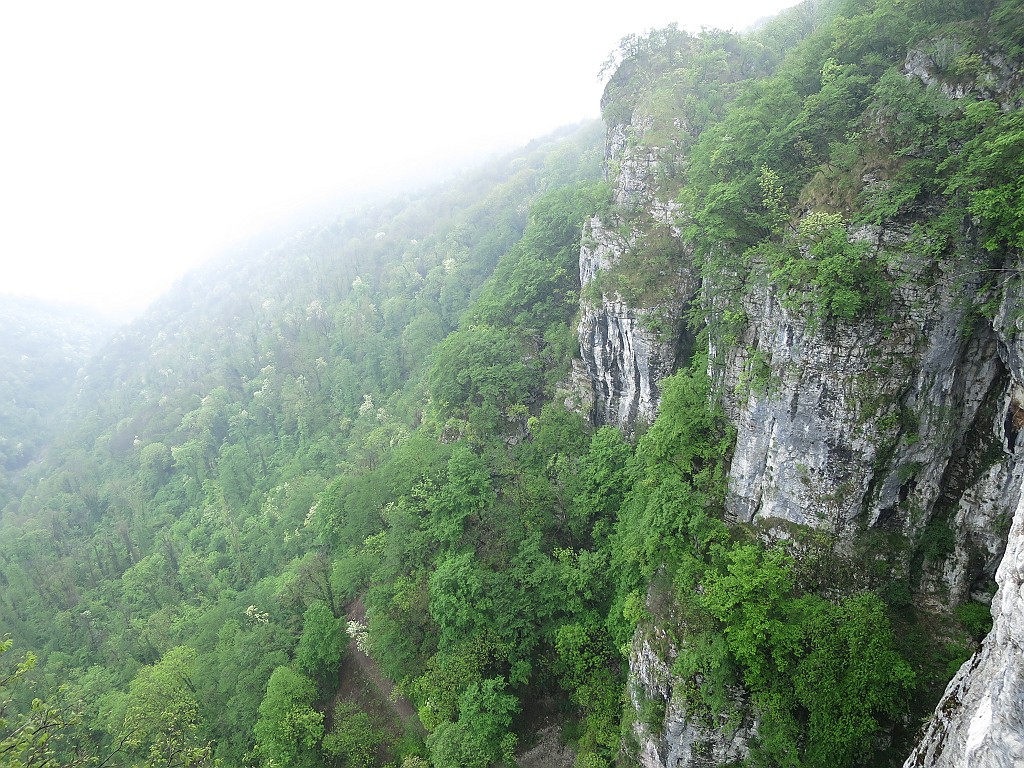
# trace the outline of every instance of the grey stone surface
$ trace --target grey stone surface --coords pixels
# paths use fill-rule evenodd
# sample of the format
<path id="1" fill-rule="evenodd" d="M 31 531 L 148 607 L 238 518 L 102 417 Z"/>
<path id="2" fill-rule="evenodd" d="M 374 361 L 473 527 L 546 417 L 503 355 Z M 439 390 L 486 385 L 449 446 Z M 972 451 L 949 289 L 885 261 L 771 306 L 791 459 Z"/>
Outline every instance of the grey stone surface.
<path id="1" fill-rule="evenodd" d="M 923 733 L 918 745 L 905 764 L 905 768 L 1011 768 L 1024 765 L 1024 501 L 1016 507 L 1007 549 L 997 572 L 998 591 L 992 601 L 993 629 L 986 638 L 979 652 L 964 664 L 950 683 Z"/>
<path id="2" fill-rule="evenodd" d="M 948 686 L 933 715 L 925 727 L 915 749 L 905 763 L 905 768 L 1007 768 L 1024 765 L 1024 480 L 1018 464 L 1007 477 L 978 490 L 982 502 L 965 513 L 976 527 L 988 517 L 1012 511 L 1012 519 L 1005 550 L 995 577 L 998 589 L 992 600 L 993 627 L 977 653 L 962 666 Z M 1020 296 L 1011 289 L 1003 299 L 1002 307 L 993 324 L 1000 337 L 1000 356 L 1012 373 L 1013 380 L 1004 402 L 1007 424 L 1015 420 L 1020 425 L 1024 393 L 1021 376 L 1024 371 L 1024 348 L 1020 335 Z"/>
<path id="3" fill-rule="evenodd" d="M 667 306 L 645 307 L 630 306 L 621 296 L 601 294 L 598 300 L 583 299 L 577 331 L 580 343 L 580 357 L 572 379 L 575 394 L 567 400 L 588 407 L 594 423 L 613 425 L 631 433 L 638 424 L 653 422 L 660 398 L 657 382 L 673 372 L 678 363 L 678 339 L 663 338 L 651 328 L 653 317 L 671 328 L 679 324 L 687 299 L 695 290 L 695 277 L 684 271 L 664 278 L 676 288 L 676 299 Z M 650 220 L 671 226 L 674 220 L 674 203 L 659 199 L 655 180 L 658 162 L 658 150 L 633 145 L 627 136 L 645 125 L 643 118 L 637 117 L 638 124 L 610 128 L 606 145 L 607 167 L 611 169 L 614 201 L 621 210 L 642 211 Z M 628 224 L 613 215 L 608 222 L 596 216 L 587 223 L 580 255 L 580 280 L 584 295 L 601 272 L 613 268 L 644 236 L 644 229 Z"/>
<path id="4" fill-rule="evenodd" d="M 656 622 L 638 632 L 631 647 L 629 693 L 633 707 L 641 713 L 645 701 L 661 702 L 664 706 L 664 715 L 655 730 L 639 719 L 633 724 L 633 735 L 639 747 L 635 759 L 644 768 L 659 768 L 668 767 L 709 768 L 742 761 L 749 756 L 749 743 L 756 735 L 756 723 L 743 698 L 743 690 L 736 690 L 728 710 L 719 713 L 695 712 L 680 694 L 682 681 L 672 674 L 671 665 L 677 650 Z M 661 648 L 661 653 L 654 649 L 655 644 Z"/>

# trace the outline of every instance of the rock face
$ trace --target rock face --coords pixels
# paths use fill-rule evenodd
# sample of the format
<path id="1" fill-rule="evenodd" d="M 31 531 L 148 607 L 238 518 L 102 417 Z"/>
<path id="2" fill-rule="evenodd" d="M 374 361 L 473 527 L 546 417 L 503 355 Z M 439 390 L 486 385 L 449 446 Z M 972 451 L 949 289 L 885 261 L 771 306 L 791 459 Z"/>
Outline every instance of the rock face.
<path id="1" fill-rule="evenodd" d="M 905 763 L 905 768 L 1011 768 L 1024 764 L 1024 501 L 1016 509 L 1006 552 L 996 576 L 999 589 L 992 602 L 993 628 L 983 643 L 981 650 L 962 666 L 947 688 L 917 747 Z"/>
<path id="2" fill-rule="evenodd" d="M 614 201 L 619 212 L 644 212 L 643 224 L 626 215 L 614 214 L 606 221 L 595 215 L 587 225 L 580 254 L 581 316 L 577 329 L 581 350 L 576 379 L 584 383 L 577 400 L 591 405 L 591 419 L 598 424 L 611 424 L 631 433 L 638 424 L 651 422 L 656 414 L 659 400 L 658 381 L 673 372 L 679 361 L 681 343 L 677 336 L 687 299 L 694 294 L 696 282 L 692 275 L 677 272 L 665 275 L 663 281 L 672 286 L 672 300 L 651 305 L 629 304 L 617 291 L 600 288 L 601 275 L 615 269 L 626 255 L 644 246 L 646 227 L 652 220 L 671 227 L 671 204 L 658 199 L 653 179 L 657 168 L 657 152 L 649 149 L 633 150 L 628 147 L 623 125 L 609 131 L 607 154 L 608 165 L 620 169 L 614 180 Z"/>
<path id="3" fill-rule="evenodd" d="M 963 53 L 967 47 L 963 41 L 951 38 L 940 38 L 932 41 L 929 50 L 913 49 L 908 52 L 903 69 L 907 76 L 919 79 L 927 85 L 938 88 L 949 98 L 960 99 L 968 96 L 995 101 L 1005 110 L 1019 108 L 1024 102 L 1024 74 L 1003 55 L 995 51 L 985 50 L 977 55 L 978 77 L 960 82 L 951 82 L 941 76 L 943 69 L 949 67 L 949 60 Z"/>
<path id="4" fill-rule="evenodd" d="M 650 423 L 656 414 L 659 396 L 656 382 L 673 372 L 677 355 L 675 341 L 664 341 L 644 323 L 654 314 L 650 309 L 631 307 L 619 297 L 603 295 L 597 303 L 584 302 L 578 329 L 585 378 L 592 388 L 592 417 L 596 423 L 616 425 L 630 432 L 639 422 Z M 580 280 L 585 291 L 601 273 L 613 267 L 628 246 L 607 229 L 597 216 L 590 223 L 580 257 Z"/>
<path id="5" fill-rule="evenodd" d="M 683 682 L 673 675 L 671 669 L 677 649 L 664 631 L 654 622 L 644 631 L 638 632 L 631 647 L 628 691 L 633 708 L 638 714 L 632 726 L 631 736 L 636 741 L 635 758 L 643 768 L 690 766 L 694 768 L 711 768 L 740 762 L 749 756 L 749 743 L 756 735 L 757 724 L 744 700 L 742 689 L 735 691 L 730 708 L 721 712 L 697 712 L 690 709 L 676 690 Z"/>
<path id="6" fill-rule="evenodd" d="M 1024 483 L 1018 471 L 1006 483 L 992 489 L 990 508 L 1004 512 L 1007 501 L 1011 503 L 1012 519 L 1005 552 L 995 577 L 998 588 L 992 602 L 993 627 L 977 653 L 962 666 L 948 686 L 932 717 L 922 732 L 918 745 L 905 764 L 905 768 L 1008 768 L 1024 764 Z M 994 324 L 1004 342 L 1000 352 L 1014 378 L 1006 413 L 1005 432 L 1016 444 L 1017 432 L 1024 422 L 1021 417 L 1024 391 L 1019 382 L 1024 365 L 1024 350 L 1017 334 L 1019 297 L 1008 295 Z"/>
<path id="7" fill-rule="evenodd" d="M 938 515 L 954 515 L 966 498 L 975 507 L 993 494 L 976 487 L 983 472 L 986 483 L 1000 489 L 1009 480 L 1012 461 L 1002 425 L 1010 397 L 1010 376 L 998 354 L 999 342 L 989 323 L 973 323 L 957 295 L 964 287 L 949 280 L 922 290 L 912 253 L 902 261 L 896 299 L 902 310 L 889 322 L 834 323 L 818 328 L 803 315 L 787 309 L 769 288 L 754 291 L 743 302 L 749 321 L 736 344 L 716 352 L 723 362 L 718 381 L 723 403 L 738 432 L 730 473 L 727 509 L 733 520 L 772 527 L 782 523 L 825 528 L 843 535 L 859 521 L 912 536 Z M 892 253 L 905 249 L 905 235 L 897 229 L 874 233 L 875 247 Z M 987 577 L 992 577 L 1001 548 L 987 564 Z"/>
<path id="8" fill-rule="evenodd" d="M 659 395 L 656 382 L 673 371 L 675 355 L 671 344 L 660 343 L 643 325 L 644 313 L 619 300 L 604 300 L 599 307 L 585 309 L 578 330 L 588 380 L 594 383 L 593 418 L 597 423 L 616 425 L 630 432 L 639 422 L 650 423 L 656 414 Z"/>
<path id="9" fill-rule="evenodd" d="M 582 350 L 575 377 L 596 423 L 616 425 L 627 431 L 655 417 L 659 403 L 658 382 L 686 360 L 689 340 L 679 332 L 691 298 L 703 289 L 704 306 L 738 300 L 734 315 L 744 319 L 728 341 L 710 334 L 709 371 L 717 395 L 737 433 L 728 479 L 726 510 L 728 522 L 748 524 L 770 537 L 786 538 L 795 526 L 834 533 L 839 551 L 851 549 L 863 531 L 885 531 L 919 554 L 894 563 L 902 578 L 915 568 L 915 599 L 924 609 L 944 613 L 968 600 L 991 601 L 995 626 L 981 648 L 951 683 L 907 766 L 1007 766 L 1024 764 L 1024 460 L 1024 352 L 1018 343 L 1020 298 L 984 281 L 993 262 L 967 221 L 954 247 L 939 258 L 915 245 L 913 215 L 848 232 L 887 270 L 893 302 L 886 316 L 822 323 L 790 296 L 778 296 L 766 274 L 756 275 L 742 299 L 716 296 L 680 244 L 677 269 L 663 278 L 673 286 L 672 299 L 653 306 L 627 302 L 605 278 L 645 245 L 645 227 L 674 227 L 679 213 L 658 186 L 658 170 L 665 157 L 643 141 L 651 121 L 637 111 L 629 124 L 609 126 L 607 161 L 614 170 L 614 212 L 589 221 L 581 251 L 582 310 L 578 330 Z M 672 624 L 670 612 L 655 616 L 640 626 L 630 651 L 629 692 L 636 716 L 627 750 L 645 768 L 715 766 L 745 760 L 757 731 L 757 717 L 742 690 L 734 690 L 727 712 L 690 712 L 680 692 L 686 683 L 671 674 L 678 650 L 662 628 Z M 948 98 L 989 98 L 1008 108 L 1019 105 L 1019 75 L 997 55 L 985 53 L 983 60 L 992 72 L 989 89 L 944 87 L 935 73 L 943 41 L 934 41 L 938 52 L 910 51 L 903 74 L 937 85 Z M 919 548 L 928 535 L 948 542 L 943 548 Z M 1001 301 L 1003 307 L 994 319 L 976 311 Z M 994 578 L 999 591 L 990 598 Z"/>
<path id="10" fill-rule="evenodd" d="M 1014 510 L 1024 478 L 1016 422 L 1024 394 L 1018 375 L 1024 368 L 1009 329 L 986 320 L 972 325 L 952 288 L 938 284 L 923 296 L 910 286 L 900 298 L 905 310 L 896 323 L 884 327 L 870 323 L 819 328 L 785 307 L 769 289 L 752 292 L 743 306 L 750 321 L 735 344 L 720 351 L 721 366 L 714 371 L 720 396 L 738 435 L 727 490 L 727 511 L 733 522 L 751 523 L 777 537 L 795 524 L 836 532 L 842 548 L 864 527 L 888 530 L 913 543 L 929 527 L 948 531 L 952 550 L 922 563 L 918 599 L 927 605 L 958 605 L 970 599 L 988 601 L 987 589 L 1002 558 L 1000 593 L 993 607 L 997 625 L 1017 615 L 1012 630 L 993 632 L 981 659 L 960 673 L 964 681 L 986 680 L 985 662 L 1000 677 L 981 684 L 986 691 L 994 685 L 1005 698 L 992 710 L 1011 712 L 1004 723 L 991 717 L 992 741 L 1024 739 L 1016 702 L 1024 703 L 1024 674 L 1013 670 L 1024 650 L 1023 572 L 1012 578 L 1007 569 L 1015 554 L 1003 558 L 1007 519 Z M 733 709 L 713 717 L 691 714 L 672 692 L 684 682 L 672 678 L 673 647 L 639 638 L 658 635 L 658 619 L 641 628 L 631 656 L 631 692 L 638 712 L 644 700 L 661 699 L 666 708 L 660 729 L 636 725 L 637 759 L 645 766 L 715 766 L 742 759 L 756 731 L 756 717 L 739 691 Z M 1024 566 L 1024 523 L 1024 512 L 1018 511 L 1011 539 Z M 957 687 L 945 701 L 963 703 L 967 694 Z M 883 235 L 893 249 L 900 245 L 895 236 Z M 1008 593 L 1002 583 L 1017 578 Z M 935 765 L 930 754 L 920 765 Z M 973 760 L 948 765 L 977 765 Z"/>

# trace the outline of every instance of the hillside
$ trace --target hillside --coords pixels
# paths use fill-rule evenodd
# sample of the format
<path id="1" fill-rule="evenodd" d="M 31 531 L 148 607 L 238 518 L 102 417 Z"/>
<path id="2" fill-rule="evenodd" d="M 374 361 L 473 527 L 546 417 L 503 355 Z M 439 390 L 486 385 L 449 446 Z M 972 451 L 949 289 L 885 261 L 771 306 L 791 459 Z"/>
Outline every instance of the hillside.
<path id="1" fill-rule="evenodd" d="M 86 361 L 113 332 L 113 323 L 86 311 L 17 296 L 1 296 L 0 301 L 0 509 L 16 491 L 17 477 L 39 454 L 57 432 L 65 406 L 73 396 L 77 374 Z"/>
<path id="2" fill-rule="evenodd" d="M 802 3 L 746 35 L 669 28 L 625 39 L 611 61 L 601 125 L 568 129 L 445 185 L 350 213 L 265 250 L 243 251 L 190 277 L 88 362 L 67 428 L 0 520 L 0 622 L 14 643 L 5 658 L 40 657 L 3 681 L 14 701 L 0 714 L 0 755 L 52 753 L 57 764 L 461 767 L 536 763 L 536 742 L 578 766 L 768 766 L 1013 765 L 1023 743 L 1020 578 L 1024 350 L 1019 337 L 1024 208 L 1024 129 L 1020 0 L 937 4 L 917 0 Z M 30 679 L 48 703 L 30 708 Z"/>
<path id="3" fill-rule="evenodd" d="M 428 467 L 415 468 L 426 437 L 414 433 L 425 417 L 431 351 L 457 327 L 468 305 L 482 293 L 500 258 L 516 252 L 566 330 L 540 339 L 514 338 L 506 327 L 496 341 L 507 353 L 519 355 L 520 342 L 549 362 L 522 367 L 515 385 L 539 404 L 568 358 L 560 349 L 572 339 L 566 321 L 575 300 L 569 270 L 548 273 L 550 255 L 574 260 L 584 216 L 602 196 L 600 126 L 589 125 L 550 137 L 477 171 L 414 195 L 350 213 L 263 251 L 238 253 L 189 277 L 144 316 L 116 334 L 84 368 L 73 416 L 37 473 L 35 486 L 3 510 L 0 544 L 0 622 L 20 651 L 35 650 L 41 687 L 67 686 L 67 700 L 84 702 L 83 723 L 65 742 L 95 756 L 122 752 L 129 763 L 143 759 L 153 742 L 212 752 L 230 765 L 251 760 L 257 714 L 272 672 L 295 654 L 306 614 L 327 603 L 332 620 L 365 589 L 367 572 L 356 569 L 334 528 L 344 526 L 357 543 L 381 525 L 381 507 Z M 139 712 L 140 687 L 165 672 L 189 690 L 186 712 L 141 728 L 137 722 L 163 712 Z M 357 485 L 365 503 L 358 520 L 316 521 L 310 509 L 330 503 L 332 482 Z M 302 667 L 329 691 L 328 669 Z M 451 449 L 438 445 L 437 460 Z"/>

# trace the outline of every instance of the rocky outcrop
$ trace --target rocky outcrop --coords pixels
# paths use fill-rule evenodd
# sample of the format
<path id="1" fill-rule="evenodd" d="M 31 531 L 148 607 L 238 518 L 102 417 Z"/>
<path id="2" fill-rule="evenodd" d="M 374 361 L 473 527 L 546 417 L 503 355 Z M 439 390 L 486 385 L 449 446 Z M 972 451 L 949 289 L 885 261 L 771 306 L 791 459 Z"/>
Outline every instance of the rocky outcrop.
<path id="1" fill-rule="evenodd" d="M 889 322 L 815 323 L 802 308 L 791 308 L 769 287 L 752 290 L 742 305 L 748 321 L 733 344 L 711 351 L 712 376 L 737 435 L 728 483 L 727 512 L 733 522 L 752 523 L 774 536 L 786 536 L 795 524 L 835 532 L 842 550 L 866 527 L 895 531 L 912 548 L 928 525 L 948 530 L 952 546 L 920 562 L 918 598 L 926 606 L 954 606 L 971 599 L 989 600 L 988 588 L 1004 553 L 1006 524 L 1024 477 L 1024 462 L 1016 461 L 1020 443 L 1011 427 L 1024 394 L 1011 373 L 1022 368 L 1002 327 L 976 315 L 959 298 L 966 289 L 961 281 L 919 278 L 920 265 L 912 254 L 904 254 L 894 294 L 895 311 Z M 703 766 L 741 759 L 757 716 L 741 694 L 734 698 L 735 709 L 710 717 L 690 711 L 672 692 L 685 686 L 670 675 L 672 651 L 654 654 L 648 640 L 637 639 L 631 660 L 634 706 L 658 697 L 666 703 L 661 730 L 638 724 L 635 729 L 641 763 L 646 766 Z M 907 250 L 901 231 L 875 233 L 876 242 L 891 253 Z M 895 563 L 896 568 L 910 568 L 908 560 Z"/>
<path id="2" fill-rule="evenodd" d="M 728 710 L 713 713 L 688 703 L 685 692 L 687 682 L 674 676 L 671 667 L 678 649 L 665 631 L 654 621 L 637 631 L 630 653 L 630 677 L 628 690 L 631 702 L 637 716 L 632 725 L 632 737 L 635 742 L 635 759 L 642 768 L 661 768 L 665 766 L 685 766 L 695 768 L 709 768 L 741 762 L 749 756 L 749 744 L 756 735 L 757 726 L 744 699 L 742 689 L 734 690 Z"/>
<path id="3" fill-rule="evenodd" d="M 1016 466 L 1007 478 L 993 482 L 979 504 L 963 513 L 974 526 L 983 526 L 989 516 L 996 515 L 995 530 L 999 530 L 998 522 L 1012 515 L 1005 551 L 995 576 L 997 588 L 991 607 L 993 626 L 978 652 L 959 669 L 923 730 L 915 750 L 905 763 L 905 768 L 1008 768 L 1024 764 L 1024 476 Z M 999 355 L 1011 373 L 1012 383 L 1003 403 L 1001 428 L 1008 451 L 1019 452 L 1019 431 L 1024 425 L 1024 346 L 1020 338 L 1020 296 L 1009 290 L 993 325 L 1000 338 Z"/>
<path id="4" fill-rule="evenodd" d="M 904 334 L 886 339 L 880 329 L 857 326 L 839 329 L 816 330 L 807 326 L 806 319 L 784 308 L 772 291 L 762 290 L 750 295 L 744 306 L 751 321 L 744 330 L 738 344 L 724 351 L 725 363 L 720 385 L 727 411 L 737 429 L 736 447 L 730 474 L 727 511 L 738 522 L 790 523 L 841 530 L 860 514 L 864 497 L 870 492 L 878 450 L 893 435 L 882 436 L 878 416 L 891 416 L 906 385 L 906 371 L 897 376 L 883 369 L 913 351 L 913 341 Z"/>
<path id="5" fill-rule="evenodd" d="M 607 221 L 595 215 L 587 225 L 580 254 L 581 315 L 577 330 L 581 350 L 574 380 L 583 384 L 577 388 L 576 402 L 589 404 L 593 423 L 615 425 L 630 433 L 639 423 L 650 423 L 656 414 L 659 401 L 658 381 L 675 371 L 683 344 L 678 336 L 687 299 L 695 293 L 696 279 L 686 268 L 686 259 L 676 259 L 677 269 L 656 277 L 661 283 L 659 295 L 670 297 L 652 302 L 629 302 L 613 286 L 602 286 L 602 277 L 619 266 L 625 256 L 643 248 L 652 222 L 671 231 L 674 205 L 658 198 L 655 180 L 659 156 L 656 149 L 631 146 L 624 125 L 611 128 L 606 148 L 608 168 L 614 169 L 613 190 L 614 212 L 606 214 Z M 636 213 L 642 211 L 642 220 L 637 220 Z"/>
<path id="6" fill-rule="evenodd" d="M 583 292 L 577 377 L 588 381 L 594 422 L 626 428 L 654 418 L 658 405 L 658 380 L 680 365 L 687 340 L 650 332 L 655 309 L 680 327 L 689 300 L 700 290 L 709 321 L 709 373 L 715 392 L 736 432 L 726 491 L 726 518 L 776 540 L 791 537 L 798 528 L 813 528 L 832 534 L 838 558 L 847 557 L 869 535 L 892 542 L 888 551 L 871 553 L 912 592 L 917 608 L 944 621 L 965 601 L 991 602 L 996 626 L 978 654 L 957 674 L 908 765 L 1002 766 L 1024 762 L 1024 673 L 1020 672 L 1024 643 L 1024 514 L 1019 505 L 1024 479 L 1020 432 L 1024 427 L 1024 356 L 1018 348 L 1020 296 L 1003 297 L 1011 269 L 996 268 L 969 218 L 938 248 L 921 236 L 923 224 L 942 213 L 941 201 L 921 199 L 877 225 L 848 229 L 849 241 L 861 243 L 885 284 L 879 304 L 852 320 L 817 317 L 802 284 L 781 295 L 772 267 L 752 256 L 719 259 L 725 265 L 750 264 L 750 272 L 702 281 L 681 245 L 676 271 L 663 277 L 674 285 L 673 299 L 657 307 L 626 301 L 606 277 L 644 245 L 645 227 L 674 227 L 680 212 L 657 185 L 659 167 L 673 162 L 651 146 L 652 123 L 635 109 L 629 124 L 610 126 L 607 159 L 614 186 L 614 211 L 589 223 L 581 253 L 580 275 Z M 686 641 L 685 629 L 665 613 L 638 628 L 630 654 L 629 691 L 636 714 L 629 751 L 643 766 L 710 766 L 745 760 L 757 730 L 757 714 L 739 689 L 725 711 L 708 713 L 687 704 L 687 682 L 672 675 L 673 661 Z M 936 38 L 907 53 L 902 70 L 952 99 L 989 99 L 1007 110 L 1020 106 L 1021 74 L 1006 58 L 988 50 L 963 59 L 964 45 Z M 867 194 L 885 191 L 885 173 L 859 170 L 847 182 Z M 835 585 L 835 596 L 879 586 L 878 582 Z M 960 72 L 952 63 L 969 60 L 972 72 Z M 990 309 L 1003 298 L 1002 310 L 993 320 Z M 990 598 L 994 578 L 1000 585 L 995 599 Z"/>
<path id="7" fill-rule="evenodd" d="M 675 362 L 673 344 L 658 341 L 644 326 L 644 313 L 618 300 L 609 300 L 596 307 L 587 308 L 584 312 L 578 329 L 582 356 L 587 373 L 587 379 L 594 387 L 592 416 L 596 423 L 618 426 L 630 432 L 639 422 L 650 423 L 656 415 L 659 396 L 657 381 L 672 372 Z"/>
<path id="8" fill-rule="evenodd" d="M 677 348 L 675 339 L 662 339 L 648 324 L 658 310 L 632 307 L 619 297 L 602 294 L 598 302 L 584 301 L 577 331 L 580 340 L 582 369 L 590 390 L 588 399 L 592 404 L 592 417 L 595 423 L 619 426 L 630 432 L 637 423 L 650 423 L 656 414 L 659 397 L 657 381 L 672 373 L 676 364 Z M 614 266 L 629 245 L 605 227 L 598 217 L 590 222 L 580 258 L 580 280 L 585 292 L 601 272 Z"/>
<path id="9" fill-rule="evenodd" d="M 905 59 L 903 70 L 907 77 L 917 78 L 929 86 L 939 88 L 948 98 L 959 99 L 970 97 L 995 101 L 1005 110 L 1019 108 L 1024 102 L 1024 75 L 1017 66 L 1004 55 L 996 51 L 984 50 L 972 57 L 971 65 L 966 67 L 956 60 L 972 50 L 965 41 L 950 38 L 931 40 L 929 46 L 910 50 Z"/>
<path id="10" fill-rule="evenodd" d="M 907 254 L 895 283 L 895 310 L 887 320 L 820 324 L 809 320 L 807 312 L 788 309 L 770 287 L 751 291 L 742 307 L 749 320 L 735 345 L 712 353 L 724 362 L 717 376 L 724 405 L 738 432 L 730 473 L 727 510 L 734 521 L 774 526 L 780 522 L 828 529 L 843 536 L 857 521 L 902 532 L 911 537 L 941 511 L 953 515 L 966 497 L 976 508 L 1009 480 L 1009 450 L 1001 451 L 1003 414 L 1009 394 L 1009 379 L 991 325 L 971 319 L 970 308 L 958 299 L 965 286 L 952 280 L 931 280 L 933 287 L 922 289 L 913 254 Z M 892 253 L 907 250 L 902 231 L 875 233 L 876 248 Z M 988 491 L 974 487 L 984 478 Z"/>
<path id="11" fill-rule="evenodd" d="M 1024 501 L 1018 503 L 1014 516 L 1007 549 L 996 576 L 999 588 L 992 602 L 993 628 L 982 644 L 981 650 L 962 666 L 947 688 L 917 747 L 905 764 L 905 768 L 1012 768 L 1024 764 Z"/>

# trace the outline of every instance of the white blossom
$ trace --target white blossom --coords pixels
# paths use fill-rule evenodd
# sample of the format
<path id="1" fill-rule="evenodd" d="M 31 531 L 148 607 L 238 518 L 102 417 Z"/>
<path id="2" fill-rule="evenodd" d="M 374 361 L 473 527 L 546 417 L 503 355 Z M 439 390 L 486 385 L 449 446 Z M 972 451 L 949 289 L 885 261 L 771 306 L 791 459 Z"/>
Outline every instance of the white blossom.
<path id="1" fill-rule="evenodd" d="M 355 641 L 357 649 L 363 653 L 369 655 L 369 647 L 368 642 L 369 638 L 367 625 L 357 620 L 350 620 L 346 627 L 346 633 Z"/>

